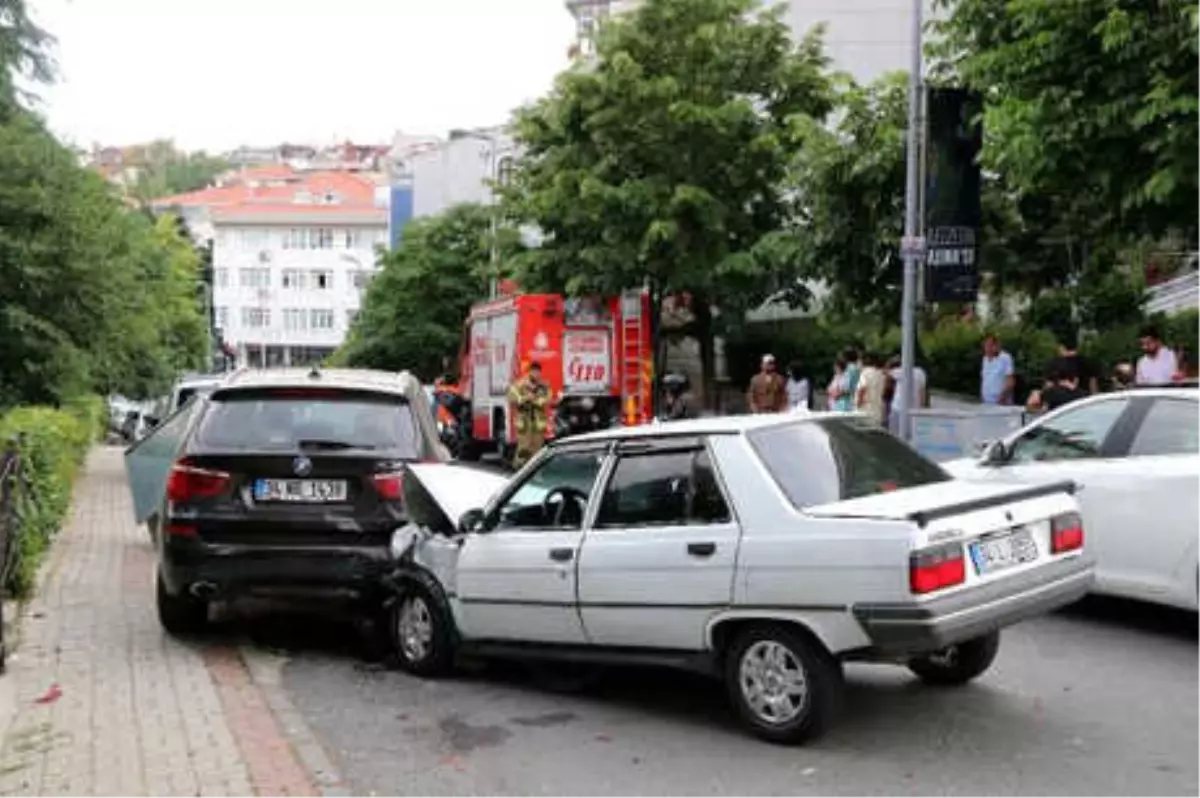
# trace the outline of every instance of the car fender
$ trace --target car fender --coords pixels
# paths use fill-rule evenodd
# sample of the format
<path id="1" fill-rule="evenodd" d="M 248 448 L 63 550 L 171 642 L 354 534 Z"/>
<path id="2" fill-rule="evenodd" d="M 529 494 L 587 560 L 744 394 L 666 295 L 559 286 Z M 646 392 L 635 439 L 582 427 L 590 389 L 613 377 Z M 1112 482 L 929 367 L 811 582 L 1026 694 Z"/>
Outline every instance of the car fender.
<path id="1" fill-rule="evenodd" d="M 855 618 L 848 607 L 837 607 L 832 606 L 811 608 L 733 607 L 719 613 L 710 619 L 705 630 L 705 647 L 714 651 L 720 643 L 717 639 L 717 627 L 729 622 L 777 622 L 802 626 L 820 642 L 829 653 L 836 656 L 842 653 L 868 647 L 871 643 L 865 631 Z"/>

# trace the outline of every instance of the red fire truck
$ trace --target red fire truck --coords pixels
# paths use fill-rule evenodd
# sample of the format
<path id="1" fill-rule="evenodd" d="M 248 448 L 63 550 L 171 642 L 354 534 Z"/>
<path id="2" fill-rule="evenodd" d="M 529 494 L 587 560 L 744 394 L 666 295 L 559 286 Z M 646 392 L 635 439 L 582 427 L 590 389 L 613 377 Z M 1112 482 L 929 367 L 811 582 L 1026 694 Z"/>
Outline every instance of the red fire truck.
<path id="1" fill-rule="evenodd" d="M 652 419 L 653 354 L 649 292 L 632 290 L 617 297 L 566 299 L 560 295 L 516 293 L 473 306 L 466 322 L 460 355 L 459 390 L 465 401 L 460 428 L 460 456 L 467 460 L 493 449 L 507 455 L 515 444 L 515 429 L 507 398 L 507 389 L 534 360 L 540 364 L 552 397 L 547 437 L 561 436 L 619 424 L 640 424 Z"/>

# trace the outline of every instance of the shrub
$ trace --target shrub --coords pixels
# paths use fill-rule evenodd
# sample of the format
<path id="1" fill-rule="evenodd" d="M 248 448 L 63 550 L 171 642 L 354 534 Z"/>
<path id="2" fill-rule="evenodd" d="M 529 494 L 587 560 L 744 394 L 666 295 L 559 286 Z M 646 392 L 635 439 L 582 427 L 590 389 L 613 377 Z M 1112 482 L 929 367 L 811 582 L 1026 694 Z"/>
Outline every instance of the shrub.
<path id="1" fill-rule="evenodd" d="M 28 497 L 18 490 L 15 495 L 22 497 L 17 508 L 22 520 L 16 563 L 4 588 L 7 595 L 19 598 L 26 598 L 33 588 L 38 567 L 69 508 L 73 482 L 90 446 L 97 438 L 103 418 L 103 401 L 94 396 L 66 403 L 62 409 L 47 407 L 18 407 L 0 418 L 0 442 L 19 440 L 24 472 L 30 488 Z"/>

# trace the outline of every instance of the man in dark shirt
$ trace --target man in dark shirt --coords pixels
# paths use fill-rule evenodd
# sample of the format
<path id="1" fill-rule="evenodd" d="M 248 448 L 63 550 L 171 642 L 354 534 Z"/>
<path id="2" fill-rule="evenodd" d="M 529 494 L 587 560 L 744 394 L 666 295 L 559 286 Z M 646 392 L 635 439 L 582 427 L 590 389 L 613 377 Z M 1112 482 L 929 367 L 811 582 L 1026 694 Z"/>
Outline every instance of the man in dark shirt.
<path id="1" fill-rule="evenodd" d="M 1052 375 L 1056 373 L 1065 373 L 1074 375 L 1078 383 L 1078 387 L 1087 395 L 1098 393 L 1100 389 L 1100 368 L 1092 359 L 1079 354 L 1073 340 L 1074 335 L 1062 335 L 1059 342 L 1059 355 L 1049 363 L 1047 371 L 1047 389 L 1055 382 Z"/>
<path id="2" fill-rule="evenodd" d="M 1066 364 L 1060 364 L 1051 371 L 1049 383 L 1043 390 L 1033 392 L 1030 396 L 1026 409 L 1032 412 L 1043 411 L 1052 411 L 1080 398 L 1090 395 L 1088 391 L 1080 387 L 1078 373 Z"/>

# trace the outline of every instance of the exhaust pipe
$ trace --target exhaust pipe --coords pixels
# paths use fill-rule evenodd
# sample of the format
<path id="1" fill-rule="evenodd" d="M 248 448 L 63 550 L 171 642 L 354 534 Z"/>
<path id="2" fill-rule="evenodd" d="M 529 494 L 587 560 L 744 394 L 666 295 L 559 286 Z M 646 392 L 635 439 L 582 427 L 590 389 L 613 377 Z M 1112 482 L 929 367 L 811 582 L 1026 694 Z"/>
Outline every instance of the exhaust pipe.
<path id="1" fill-rule="evenodd" d="M 216 585 L 210 582 L 199 582 L 190 586 L 189 591 L 194 597 L 201 599 L 210 599 L 216 594 L 217 590 Z"/>

